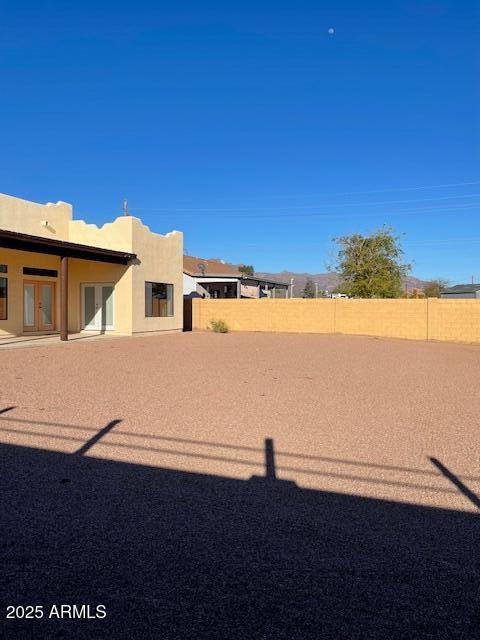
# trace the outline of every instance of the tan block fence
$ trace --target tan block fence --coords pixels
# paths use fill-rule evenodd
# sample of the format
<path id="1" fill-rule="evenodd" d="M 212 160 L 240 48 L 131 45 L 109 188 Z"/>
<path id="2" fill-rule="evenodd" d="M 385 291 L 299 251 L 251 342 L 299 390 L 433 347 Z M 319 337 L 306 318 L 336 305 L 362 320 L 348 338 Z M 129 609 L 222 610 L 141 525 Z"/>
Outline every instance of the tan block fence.
<path id="1" fill-rule="evenodd" d="M 470 299 L 397 299 L 393 300 L 367 299 L 264 299 L 243 299 L 193 299 L 192 304 L 192 327 L 195 331 L 208 329 L 211 320 L 224 320 L 232 331 L 245 331 L 354 334 L 411 339 L 468 342 L 480 342 L 480 300 Z"/>

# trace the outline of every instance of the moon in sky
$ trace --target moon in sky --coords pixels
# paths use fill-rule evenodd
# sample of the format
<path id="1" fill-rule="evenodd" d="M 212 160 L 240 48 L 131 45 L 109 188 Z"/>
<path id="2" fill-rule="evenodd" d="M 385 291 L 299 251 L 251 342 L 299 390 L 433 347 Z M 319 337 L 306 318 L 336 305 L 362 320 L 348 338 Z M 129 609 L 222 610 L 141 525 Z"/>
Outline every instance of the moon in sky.
<path id="1" fill-rule="evenodd" d="M 334 35 L 335 33 L 335 29 L 331 27 L 331 28 L 328 29 L 328 34 L 330 35 Z"/>

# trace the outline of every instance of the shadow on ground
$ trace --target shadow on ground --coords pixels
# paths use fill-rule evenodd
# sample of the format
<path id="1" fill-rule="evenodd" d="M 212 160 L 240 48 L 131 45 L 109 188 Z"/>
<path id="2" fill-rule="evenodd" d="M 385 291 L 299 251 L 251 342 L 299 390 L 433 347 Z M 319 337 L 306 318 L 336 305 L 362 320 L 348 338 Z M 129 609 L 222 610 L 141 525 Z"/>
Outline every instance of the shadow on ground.
<path id="1" fill-rule="evenodd" d="M 106 605 L 106 620 L 4 620 L 7 638 L 70 638 L 247 639 L 297 639 L 474 638 L 478 630 L 480 521 L 476 514 L 444 510 L 304 489 L 276 479 L 272 443 L 267 441 L 265 477 L 243 481 L 116 462 L 82 455 L 117 421 L 113 421 L 73 455 L 10 445 L 0 445 L 2 501 L 1 562 L 3 617 L 6 605 L 43 605 L 46 612 L 52 604 Z"/>

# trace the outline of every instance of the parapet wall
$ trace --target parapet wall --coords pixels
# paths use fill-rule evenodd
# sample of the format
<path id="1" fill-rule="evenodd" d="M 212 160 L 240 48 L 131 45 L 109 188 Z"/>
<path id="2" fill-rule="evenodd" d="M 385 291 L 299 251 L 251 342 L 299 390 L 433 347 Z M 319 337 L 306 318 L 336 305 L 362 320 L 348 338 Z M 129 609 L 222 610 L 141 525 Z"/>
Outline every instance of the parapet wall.
<path id="1" fill-rule="evenodd" d="M 0 229 L 58 240 L 67 241 L 69 224 L 72 218 L 72 208 L 70 204 L 63 202 L 40 204 L 0 193 Z"/>

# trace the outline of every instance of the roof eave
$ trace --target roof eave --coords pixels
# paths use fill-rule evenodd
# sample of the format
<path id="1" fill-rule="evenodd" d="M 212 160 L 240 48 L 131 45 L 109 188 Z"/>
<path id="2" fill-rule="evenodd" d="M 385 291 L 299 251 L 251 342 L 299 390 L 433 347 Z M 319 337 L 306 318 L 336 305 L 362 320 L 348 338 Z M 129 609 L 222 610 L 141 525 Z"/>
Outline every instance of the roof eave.
<path id="1" fill-rule="evenodd" d="M 130 261 L 137 259 L 137 254 L 127 252 L 119 251 L 47 238 L 6 230 L 0 230 L 0 247 L 44 254 L 103 262 L 128 265 Z"/>

